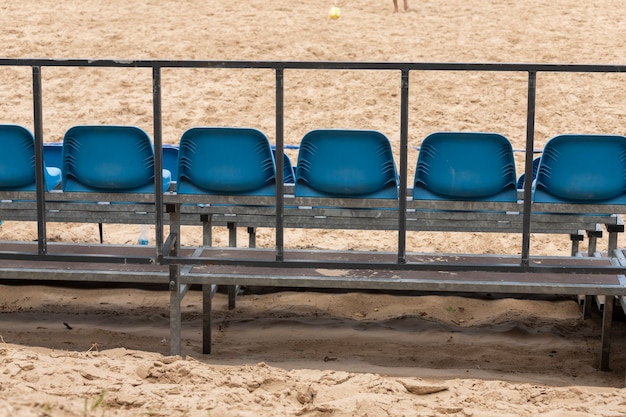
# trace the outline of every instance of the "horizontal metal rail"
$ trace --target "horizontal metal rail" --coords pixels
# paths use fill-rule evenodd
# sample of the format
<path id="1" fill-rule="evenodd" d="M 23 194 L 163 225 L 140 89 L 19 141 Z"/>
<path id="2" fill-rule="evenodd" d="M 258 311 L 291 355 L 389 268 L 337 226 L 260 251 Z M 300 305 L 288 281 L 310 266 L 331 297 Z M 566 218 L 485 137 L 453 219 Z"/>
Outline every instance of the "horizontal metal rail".
<path id="1" fill-rule="evenodd" d="M 621 73 L 626 72 L 626 65 L 598 64 L 556 64 L 534 63 L 520 63 L 422 62 L 391 62 L 317 61 L 272 61 L 220 60 L 157 60 L 91 59 L 58 59 L 46 58 L 36 59 L 0 58 L 0 66 L 55 67 L 101 67 L 124 68 L 212 68 L 235 69 L 285 69 L 344 70 L 389 70 L 432 71 L 513 72 L 567 72 L 590 73 Z"/>

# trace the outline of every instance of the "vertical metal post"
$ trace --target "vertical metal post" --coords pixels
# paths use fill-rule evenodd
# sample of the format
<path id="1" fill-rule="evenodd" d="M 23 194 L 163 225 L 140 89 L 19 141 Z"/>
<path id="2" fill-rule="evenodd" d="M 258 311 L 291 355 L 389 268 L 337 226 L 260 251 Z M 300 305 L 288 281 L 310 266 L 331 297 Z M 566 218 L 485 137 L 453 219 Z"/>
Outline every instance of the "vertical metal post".
<path id="1" fill-rule="evenodd" d="M 202 310 L 203 314 L 202 325 L 203 354 L 210 354 L 212 346 L 212 298 L 217 286 L 213 284 L 202 283 Z M 203 236 L 203 247 L 212 247 L 212 215 L 208 215 L 201 215 Z"/>
<path id="2" fill-rule="evenodd" d="M 229 234 L 229 247 L 234 248 L 238 247 L 237 246 L 237 228 L 235 223 L 233 222 L 229 222 L 227 223 L 227 227 Z"/>
<path id="3" fill-rule="evenodd" d="M 203 246 L 206 247 L 212 247 L 212 214 L 206 215 L 202 214 L 201 217 L 202 226 Z"/>
<path id="4" fill-rule="evenodd" d="M 248 247 L 251 248 L 256 248 L 256 228 L 254 227 L 249 227 L 247 228 L 248 234 Z"/>
<path id="5" fill-rule="evenodd" d="M 601 371 L 609 371 L 610 369 L 609 365 L 612 330 L 612 321 L 615 299 L 615 297 L 606 295 L 605 299 L 602 322 L 601 347 L 600 363 L 599 367 Z"/>
<path id="6" fill-rule="evenodd" d="M 155 206 L 155 227 L 156 255 L 159 259 L 163 254 L 163 220 L 164 216 L 163 211 L 163 185 L 162 170 L 163 166 L 162 157 L 162 118 L 161 85 L 161 68 L 157 66 L 152 68 L 153 99 L 154 147 L 155 151 L 154 166 Z"/>
<path id="7" fill-rule="evenodd" d="M 525 169 L 525 176 L 524 187 L 522 243 L 521 266 L 529 266 L 530 250 L 530 233 L 531 211 L 532 187 L 533 154 L 534 144 L 535 115 L 536 97 L 536 72 L 530 70 L 528 80 L 527 126 L 526 134 Z"/>
<path id="8" fill-rule="evenodd" d="M 236 297 L 239 289 L 239 285 L 227 285 L 228 295 L 228 308 L 233 310 L 236 306 Z M 229 247 L 233 248 L 237 248 L 237 229 L 236 224 L 232 222 L 228 222 L 227 226 L 229 234 Z"/>
<path id="9" fill-rule="evenodd" d="M 593 257 L 595 254 L 597 250 L 597 239 L 602 236 L 602 231 L 600 230 L 596 231 L 592 231 L 588 230 L 587 232 L 588 240 L 588 251 L 587 253 L 589 257 Z"/>
<path id="10" fill-rule="evenodd" d="M 582 231 L 579 231 L 579 233 L 575 233 L 570 234 L 570 239 L 572 243 L 571 250 L 571 256 L 574 257 L 578 255 L 579 249 L 579 242 L 583 240 L 584 236 L 582 235 Z"/>
<path id="11" fill-rule="evenodd" d="M 202 354 L 210 354 L 212 347 L 212 299 L 216 286 L 209 284 L 202 284 L 202 306 L 203 315 L 202 338 Z"/>
<path id="12" fill-rule="evenodd" d="M 284 188 L 283 167 L 284 137 L 284 68 L 280 67 L 276 69 L 276 152 L 277 170 L 276 199 L 276 260 L 281 262 L 284 258 Z"/>
<path id="13" fill-rule="evenodd" d="M 43 131 L 42 100 L 41 67 L 37 66 L 32 66 L 33 88 L 34 133 L 35 145 L 35 164 L 36 186 L 36 191 L 38 227 L 38 254 L 45 254 L 47 251 L 47 239 L 46 226 L 45 203 L 45 181 L 43 155 Z"/>
<path id="14" fill-rule="evenodd" d="M 605 225 L 606 229 L 608 233 L 608 246 L 607 248 L 608 252 L 608 256 L 611 257 L 615 256 L 614 252 L 618 247 L 618 237 L 620 232 L 621 234 L 624 230 L 624 225 L 619 215 L 615 215 L 618 221 L 617 224 L 609 224 Z"/>
<path id="15" fill-rule="evenodd" d="M 169 283 L 170 297 L 170 350 L 172 355 L 179 355 L 181 351 L 182 321 L 182 309 L 181 305 L 182 299 L 182 288 L 180 280 L 181 265 L 177 264 L 169 264 L 170 279 Z M 174 256 L 180 256 L 180 216 L 181 204 L 174 204 L 174 209 L 169 212 L 171 222 L 170 233 L 176 236 L 176 240 L 174 244 Z M 159 243 L 157 240 L 157 247 Z"/>
<path id="16" fill-rule="evenodd" d="M 618 233 L 613 231 L 609 230 L 608 243 L 608 256 L 611 257 L 615 256 L 614 253 L 617 248 L 618 244 Z"/>
<path id="17" fill-rule="evenodd" d="M 170 265 L 170 284 L 169 282 L 170 290 L 170 351 L 171 355 L 179 355 L 181 351 L 182 321 L 182 313 L 181 302 L 182 294 L 180 280 L 180 265 Z"/>
<path id="18" fill-rule="evenodd" d="M 406 210 L 407 188 L 408 182 L 407 178 L 408 174 L 408 120 L 409 98 L 409 69 L 402 69 L 401 94 L 400 125 L 400 178 L 399 193 L 398 216 L 398 263 L 406 263 Z"/>

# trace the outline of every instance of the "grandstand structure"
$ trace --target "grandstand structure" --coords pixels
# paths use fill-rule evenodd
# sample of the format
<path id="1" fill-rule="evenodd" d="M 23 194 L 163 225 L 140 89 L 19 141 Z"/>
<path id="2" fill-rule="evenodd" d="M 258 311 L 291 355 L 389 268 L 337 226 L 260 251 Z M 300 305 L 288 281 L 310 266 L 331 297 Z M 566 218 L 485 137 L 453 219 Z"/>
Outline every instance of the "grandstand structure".
<path id="1" fill-rule="evenodd" d="M 626 138 L 619 135 L 562 135 L 555 137 L 533 176 L 536 75 L 543 72 L 622 73 L 626 67 L 618 65 L 453 63 L 322 62 L 0 59 L 0 66 L 32 67 L 33 92 L 32 177 L 28 188 L 1 182 L 11 167 L 0 169 L 0 219 L 38 222 L 37 242 L 0 241 L 0 280 L 75 281 L 167 285 L 170 292 L 170 353 L 181 353 L 181 301 L 191 285 L 203 285 L 203 352 L 211 353 L 211 300 L 217 286 L 228 286 L 234 306 L 237 285 L 474 293 L 558 294 L 580 297 L 587 313 L 594 299 L 601 308 L 603 327 L 600 337 L 599 369 L 609 369 L 613 310 L 626 298 L 626 257 L 617 240 L 624 229 L 621 215 L 626 213 Z M 421 148 L 415 178 L 408 175 L 409 74 L 421 71 L 511 72 L 528 74 L 524 186 L 518 190 L 515 170 L 511 171 L 508 140 L 495 132 L 439 132 Z M 357 129 L 313 130 L 302 141 L 292 183 L 286 182 L 284 150 L 284 72 L 288 70 L 362 70 L 398 72 L 400 84 L 400 160 L 395 161 L 383 134 Z M 130 126 L 78 126 L 65 133 L 60 170 L 62 179 L 57 187 L 48 187 L 50 171 L 45 160 L 42 109 L 42 67 L 148 68 L 152 70 L 154 132 L 147 133 Z M 166 68 L 268 69 L 275 72 L 276 136 L 270 139 L 254 128 L 193 128 L 181 138 L 174 177 L 165 165 L 162 125 L 161 71 Z M 521 246 L 517 254 L 413 253 L 407 250 L 407 232 L 438 231 L 465 233 L 511 233 L 521 236 Z M 290 249 L 285 244 L 285 236 L 291 228 L 363 230 L 364 240 L 371 229 L 397 232 L 397 249 L 389 252 Z M 47 242 L 46 226 L 50 222 L 150 224 L 155 226 L 155 246 Z M 572 242 L 571 256 L 533 256 L 530 236 L 535 233 L 570 235 Z M 234 232 L 229 247 L 212 246 L 212 227 L 247 228 L 250 234 L 248 247 L 237 247 Z M 203 227 L 203 245 L 184 245 L 181 225 L 195 225 Z M 256 248 L 254 233 L 258 227 L 272 228 L 276 240 L 273 248 Z M 96 160 L 108 152 L 120 154 L 118 166 Z M 597 251 L 596 238 L 606 230 L 609 247 Z M 580 254 L 577 244 L 585 235 L 590 239 L 588 252 Z M 0 147 L 5 140 L 0 128 Z"/>

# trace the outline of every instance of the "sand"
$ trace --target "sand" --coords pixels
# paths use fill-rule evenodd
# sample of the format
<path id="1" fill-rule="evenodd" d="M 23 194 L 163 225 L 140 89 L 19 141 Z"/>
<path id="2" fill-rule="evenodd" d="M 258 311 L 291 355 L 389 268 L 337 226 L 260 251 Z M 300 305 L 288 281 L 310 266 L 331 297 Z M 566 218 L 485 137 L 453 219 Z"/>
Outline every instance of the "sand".
<path id="1" fill-rule="evenodd" d="M 13 284 L 0 286 L 0 415 L 65 416 L 275 416 L 279 415 L 506 416 L 626 416 L 624 326 L 619 320 L 614 326 L 611 372 L 597 371 L 600 325 L 598 312 L 583 321 L 576 299 L 562 297 L 528 299 L 511 295 L 332 293 L 297 291 L 241 294 L 235 310 L 228 310 L 224 294 L 217 294 L 214 306 L 214 353 L 201 355 L 200 291 L 193 291 L 184 299 L 183 356 L 169 357 L 168 293 L 162 289 L 49 287 Z M 70 58 L 462 62 L 623 63 L 626 10 L 615 0 L 575 1 L 443 0 L 410 1 L 411 10 L 394 14 L 391 1 L 261 1 L 74 1 L 24 0 L 0 5 L 1 55 L 12 58 Z M 431 132 L 443 130 L 495 131 L 506 135 L 518 150 L 524 149 L 527 75 L 519 73 L 478 74 L 430 72 L 410 74 L 409 144 L 413 150 Z M 296 145 L 307 131 L 317 128 L 374 128 L 389 136 L 397 156 L 399 140 L 400 72 L 290 70 L 285 73 L 285 144 Z M 163 74 L 163 142 L 175 144 L 186 129 L 202 125 L 256 127 L 274 138 L 274 73 L 266 70 L 164 70 Z M 151 73 L 147 69 L 43 68 L 44 141 L 59 142 L 67 129 L 76 124 L 133 124 L 152 132 Z M 622 124 L 626 98 L 622 75 L 539 74 L 535 149 L 558 133 L 625 133 Z M 428 252 L 520 253 L 520 238 L 496 234 L 409 233 L 407 249 Z M 288 247 L 395 250 L 395 234 L 289 230 L 285 238 Z M 33 129 L 30 68 L 0 68 L 0 123 L 17 123 Z M 49 241 L 98 241 L 96 225 L 50 224 Z M 569 254 L 569 241 L 565 236 L 532 236 L 532 254 Z M 35 240 L 36 225 L 5 221 L 0 229 L 0 239 Z M 106 243 L 134 243 L 138 227 L 106 225 L 103 231 Z M 183 242 L 197 245 L 202 237 L 199 228 L 184 228 Z M 273 246 L 272 230 L 259 230 L 258 246 Z M 331 21 L 326 14 L 332 5 L 341 7 L 341 19 Z M 216 244 L 228 244 L 225 231 L 216 231 Z M 524 154 L 517 152 L 518 174 L 522 172 Z M 417 157 L 416 149 L 408 155 L 411 168 Z M 288 151 L 295 162 L 297 150 Z"/>

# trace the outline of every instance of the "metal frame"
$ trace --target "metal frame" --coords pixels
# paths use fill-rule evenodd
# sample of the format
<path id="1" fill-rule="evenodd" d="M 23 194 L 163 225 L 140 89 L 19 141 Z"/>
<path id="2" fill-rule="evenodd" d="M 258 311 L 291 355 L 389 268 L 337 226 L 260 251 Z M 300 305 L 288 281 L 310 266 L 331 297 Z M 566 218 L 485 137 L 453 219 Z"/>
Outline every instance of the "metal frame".
<path id="1" fill-rule="evenodd" d="M 133 282 L 164 278 L 161 273 L 151 279 L 149 273 L 123 276 L 94 268 L 72 273 L 52 267 L 46 262 L 158 265 L 170 268 L 166 275 L 171 293 L 171 353 L 180 353 L 180 303 L 190 283 L 203 284 L 205 314 L 209 320 L 209 334 L 204 334 L 204 343 L 210 343 L 210 300 L 216 285 L 255 284 L 347 288 L 382 288 L 453 291 L 486 291 L 626 296 L 623 274 L 626 269 L 623 263 L 598 264 L 591 256 L 584 262 L 549 263 L 547 258 L 533 258 L 530 253 L 530 233 L 559 233 L 578 234 L 579 230 L 596 231 L 598 224 L 604 224 L 609 234 L 609 256 L 616 250 L 617 234 L 624 231 L 620 216 L 605 213 L 624 214 L 626 207 L 582 205 L 532 204 L 530 184 L 534 146 L 535 100 L 538 74 L 544 72 L 621 73 L 626 71 L 625 65 L 461 63 L 218 61 L 43 59 L 0 59 L 0 66 L 23 66 L 32 68 L 35 148 L 37 187 L 35 193 L 0 193 L 0 218 L 38 221 L 37 251 L 0 251 L 0 261 L 29 261 L 47 267 L 23 269 L 0 268 L 0 278 L 49 279 L 85 280 L 90 273 L 90 279 Z M 134 202 L 129 205 L 75 203 L 84 200 L 84 194 L 44 191 L 43 148 L 42 70 L 48 67 L 146 68 L 152 71 L 154 149 L 162 148 L 161 70 L 167 68 L 269 69 L 275 71 L 276 117 L 276 152 L 280 155 L 284 150 L 284 88 L 286 70 L 356 70 L 397 71 L 400 76 L 400 187 L 398 200 L 295 199 L 283 183 L 283 159 L 277 158 L 276 198 L 181 196 L 162 191 L 161 175 L 155 175 L 155 193 L 148 195 L 90 194 L 91 201 Z M 528 74 L 525 181 L 522 203 L 512 205 L 462 202 L 418 202 L 409 200 L 408 173 L 409 74 L 416 71 L 520 72 Z M 56 253 L 50 250 L 45 236 L 48 221 L 70 221 L 88 222 L 153 223 L 156 227 L 156 245 L 151 255 L 111 255 L 95 252 Z M 395 230 L 398 234 L 397 251 L 376 259 L 329 258 L 330 252 L 319 252 L 317 258 L 299 259 L 296 252 L 285 250 L 284 231 L 290 227 L 311 227 Z M 520 256 L 498 261 L 489 256 L 478 256 L 479 261 L 450 262 L 455 258 L 444 254 L 434 261 L 421 261 L 406 250 L 407 231 L 437 230 L 522 233 Z M 198 248 L 191 257 L 181 254 L 180 224 L 203 224 L 206 236 L 210 235 L 210 224 L 275 228 L 275 247 L 261 259 L 252 257 L 252 252 L 231 252 L 217 248 Z M 618 280 L 612 284 L 528 281 L 526 275 L 546 273 L 564 275 L 612 275 Z M 478 280 L 442 280 L 440 274 L 459 272 L 506 274 L 506 278 L 496 282 Z M 610 308 L 605 308 L 600 367 L 607 370 L 610 333 Z M 320 277 L 311 271 L 323 269 L 352 270 L 352 276 Z M 373 278 L 368 270 L 414 274 L 404 279 L 394 278 L 394 274 Z M 262 270 L 269 268 L 276 272 L 267 275 L 251 272 L 236 272 L 241 267 Z M 161 152 L 155 152 L 155 172 L 160 174 L 163 164 Z M 235 205 L 225 209 L 206 203 L 225 203 Z M 164 223 L 170 222 L 170 236 L 164 237 Z M 218 272 L 219 268 L 232 268 L 230 273 Z M 424 213 L 435 208 L 437 213 Z"/>
<path id="2" fill-rule="evenodd" d="M 398 206 L 398 262 L 402 263 L 406 256 L 405 209 L 407 182 L 407 157 L 409 105 L 409 79 L 411 71 L 511 72 L 522 72 L 528 74 L 527 120 L 525 160 L 526 185 L 524 189 L 524 198 L 521 257 L 520 264 L 522 268 L 529 263 L 530 252 L 531 202 L 530 183 L 534 145 L 535 100 L 537 85 L 537 74 L 544 72 L 609 73 L 622 73 L 626 71 L 626 65 L 547 64 L 501 63 L 439 63 L 417 62 L 322 62 L 288 61 L 230 61 L 208 60 L 204 61 L 164 60 L 102 60 L 80 59 L 22 59 L 2 58 L 0 66 L 22 66 L 31 67 L 33 80 L 33 99 L 37 170 L 37 197 L 39 254 L 46 254 L 46 238 L 45 227 L 46 219 L 43 180 L 43 156 L 42 85 L 41 76 L 42 68 L 49 67 L 147 68 L 152 70 L 154 132 L 153 137 L 155 148 L 160 149 L 162 145 L 161 70 L 165 68 L 272 69 L 276 74 L 276 153 L 281 154 L 284 150 L 284 87 L 286 70 L 360 70 L 399 71 L 401 76 L 400 131 L 400 195 Z M 164 222 L 163 197 L 161 190 L 161 177 L 156 175 L 154 201 L 157 207 L 155 214 L 157 257 L 163 257 L 163 226 Z M 276 198 L 276 258 L 279 262 L 283 257 L 284 248 L 283 199 L 283 182 L 278 180 Z M 160 152 L 155 152 L 155 173 L 162 168 L 162 157 Z M 283 159 L 277 158 L 277 178 L 282 179 Z"/>

